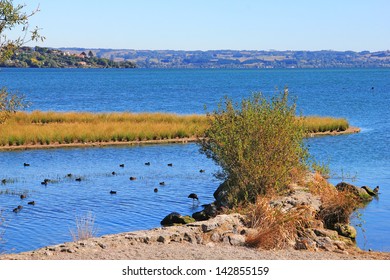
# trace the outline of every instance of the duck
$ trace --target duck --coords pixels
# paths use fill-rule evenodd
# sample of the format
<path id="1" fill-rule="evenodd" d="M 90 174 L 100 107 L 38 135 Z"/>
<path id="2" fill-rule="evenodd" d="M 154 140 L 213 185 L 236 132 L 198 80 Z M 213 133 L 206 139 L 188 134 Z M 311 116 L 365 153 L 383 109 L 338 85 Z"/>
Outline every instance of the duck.
<path id="1" fill-rule="evenodd" d="M 117 194 L 117 192 L 112 190 L 111 189 L 110 194 Z"/>
<path id="2" fill-rule="evenodd" d="M 50 182 L 52 181 L 49 179 L 44 179 L 41 183 L 41 185 L 46 185 Z"/>
<path id="3" fill-rule="evenodd" d="M 12 210 L 14 211 L 12 212 L 16 213 L 20 212 L 23 207 L 23 206 L 20 205 L 18 206 Z"/>
<path id="4" fill-rule="evenodd" d="M 110 174 L 115 175 L 116 175 L 116 172 L 114 171 Z"/>
<path id="5" fill-rule="evenodd" d="M 130 177 L 129 179 L 133 181 L 134 180 L 136 180 L 136 177 Z"/>
<path id="6" fill-rule="evenodd" d="M 198 172 L 203 173 L 206 171 L 204 169 L 199 169 L 201 170 Z"/>
<path id="7" fill-rule="evenodd" d="M 150 166 L 150 162 L 146 162 L 145 164 L 146 166 Z"/>
<path id="8" fill-rule="evenodd" d="M 27 167 L 31 165 L 28 163 L 24 163 L 24 167 Z"/>
<path id="9" fill-rule="evenodd" d="M 31 201 L 27 203 L 29 204 L 27 205 L 35 205 L 35 201 Z"/>
<path id="10" fill-rule="evenodd" d="M 118 166 L 123 168 L 125 165 L 123 164 L 121 164 Z"/>
<path id="11" fill-rule="evenodd" d="M 26 197 L 25 193 L 24 195 L 23 193 L 21 196 L 20 194 L 20 199 L 25 199 Z"/>
<path id="12" fill-rule="evenodd" d="M 6 179 L 2 179 L 1 182 L 1 184 L 5 185 L 7 182 L 7 180 Z"/>
<path id="13" fill-rule="evenodd" d="M 194 202 L 195 198 L 197 200 L 199 200 L 197 194 L 193 193 L 192 193 L 190 194 L 189 194 L 188 198 L 194 199 L 193 200 Z"/>
<path id="14" fill-rule="evenodd" d="M 69 173 L 68 172 L 67 177 L 72 177 L 72 175 L 73 174 Z"/>
<path id="15" fill-rule="evenodd" d="M 168 163 L 168 166 L 171 167 L 174 165 L 172 163 Z"/>
<path id="16" fill-rule="evenodd" d="M 79 177 L 74 180 L 80 182 L 82 180 L 81 177 Z"/>
<path id="17" fill-rule="evenodd" d="M 165 182 L 160 182 L 159 185 L 165 185 Z"/>
<path id="18" fill-rule="evenodd" d="M 154 188 L 154 192 L 157 193 L 158 192 L 158 188 Z"/>

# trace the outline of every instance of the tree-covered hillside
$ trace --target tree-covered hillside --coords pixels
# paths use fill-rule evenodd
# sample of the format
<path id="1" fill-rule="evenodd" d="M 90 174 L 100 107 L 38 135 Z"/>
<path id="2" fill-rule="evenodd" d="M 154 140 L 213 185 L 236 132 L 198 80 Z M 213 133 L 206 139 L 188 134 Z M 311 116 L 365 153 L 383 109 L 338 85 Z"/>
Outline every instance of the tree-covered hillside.
<path id="1" fill-rule="evenodd" d="M 27 47 L 22 47 L 16 51 L 14 55 L 9 59 L 0 63 L 0 67 L 9 67 L 32 68 L 134 68 L 137 66 L 131 61 L 115 62 L 106 58 L 98 58 L 91 50 L 87 53 L 84 52 L 76 53 L 65 52 L 61 50 L 37 47 L 33 48 Z"/>

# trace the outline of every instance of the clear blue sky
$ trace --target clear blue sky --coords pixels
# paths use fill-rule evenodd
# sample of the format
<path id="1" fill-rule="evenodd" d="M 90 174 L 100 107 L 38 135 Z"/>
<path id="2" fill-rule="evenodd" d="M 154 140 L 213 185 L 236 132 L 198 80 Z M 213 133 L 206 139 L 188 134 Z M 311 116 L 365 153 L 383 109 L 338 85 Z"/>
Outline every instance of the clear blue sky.
<path id="1" fill-rule="evenodd" d="M 40 46 L 59 47 L 109 48 L 140 49 L 206 50 L 225 49 L 248 50 L 348 50 L 359 51 L 366 50 L 373 51 L 390 49 L 390 0 L 382 0 L 240 0 L 115 0 L 107 1 L 85 0 L 32 0 L 26 1 L 14 0 L 14 4 L 19 3 L 27 3 L 26 11 L 34 9 L 39 5 L 41 11 L 31 19 L 31 26 L 37 25 L 42 28 L 41 33 L 48 39 Z"/>

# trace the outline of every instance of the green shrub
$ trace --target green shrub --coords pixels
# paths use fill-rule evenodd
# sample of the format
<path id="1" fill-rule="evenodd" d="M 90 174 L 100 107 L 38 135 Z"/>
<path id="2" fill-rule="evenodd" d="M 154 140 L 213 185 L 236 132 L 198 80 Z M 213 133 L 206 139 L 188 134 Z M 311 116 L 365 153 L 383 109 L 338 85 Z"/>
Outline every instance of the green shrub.
<path id="1" fill-rule="evenodd" d="M 252 203 L 256 201 L 256 197 L 271 192 L 280 192 L 286 189 L 291 177 L 291 172 L 297 168 L 306 168 L 306 161 L 308 157 L 307 149 L 303 142 L 305 132 L 301 122 L 296 122 L 295 111 L 296 104 L 289 105 L 287 88 L 269 101 L 260 93 L 254 94 L 250 99 L 244 100 L 239 104 L 235 104 L 227 97 L 223 104 L 219 104 L 218 109 L 211 113 L 207 114 L 209 125 L 205 132 L 205 138 L 200 141 L 201 150 L 207 157 L 212 158 L 223 170 L 217 176 L 225 180 L 225 190 L 229 195 L 230 204 Z"/>

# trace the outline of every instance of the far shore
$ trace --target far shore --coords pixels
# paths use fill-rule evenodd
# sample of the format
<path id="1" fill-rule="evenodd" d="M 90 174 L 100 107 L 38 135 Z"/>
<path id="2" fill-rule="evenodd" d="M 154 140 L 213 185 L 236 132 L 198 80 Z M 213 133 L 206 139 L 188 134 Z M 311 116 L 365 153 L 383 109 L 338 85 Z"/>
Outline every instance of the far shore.
<path id="1" fill-rule="evenodd" d="M 118 146 L 133 146 L 140 145 L 163 144 L 184 144 L 198 141 L 201 138 L 191 137 L 185 137 L 183 138 L 162 139 L 156 140 L 148 140 L 126 141 L 85 142 L 66 143 L 38 144 L 14 145 L 10 145 L 0 146 L 0 150 L 19 150 L 42 149 L 70 148 L 89 147 L 95 147 Z M 330 131 L 310 133 L 309 132 L 308 137 L 333 136 L 351 134 L 358 133 L 362 130 L 360 128 L 351 126 L 347 129 L 343 131 Z"/>

